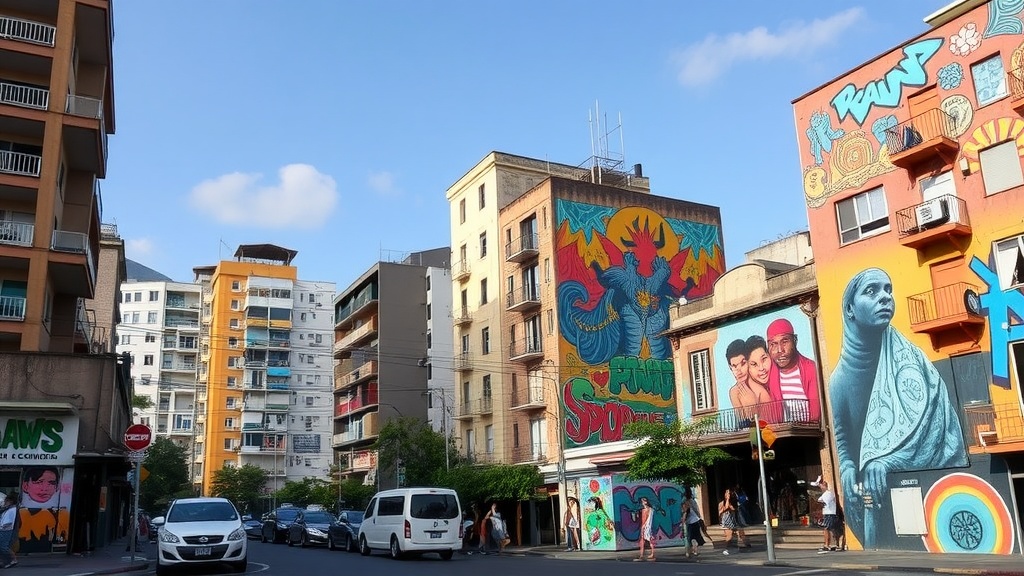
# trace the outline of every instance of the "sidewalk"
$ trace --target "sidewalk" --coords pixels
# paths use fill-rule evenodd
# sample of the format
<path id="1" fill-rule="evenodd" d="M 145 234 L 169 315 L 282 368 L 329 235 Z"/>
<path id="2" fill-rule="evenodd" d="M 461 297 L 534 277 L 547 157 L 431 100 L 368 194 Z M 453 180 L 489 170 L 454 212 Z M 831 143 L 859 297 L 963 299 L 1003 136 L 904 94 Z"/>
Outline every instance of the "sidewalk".
<path id="1" fill-rule="evenodd" d="M 155 544 L 139 543 L 139 551 L 133 557 L 126 549 L 130 543 L 128 537 L 113 542 L 109 545 L 95 550 L 91 553 L 80 555 L 52 554 L 18 555 L 18 572 L 24 571 L 32 576 L 63 576 L 93 574 L 111 574 L 150 569 L 156 550 Z"/>
<path id="2" fill-rule="evenodd" d="M 864 551 L 844 551 L 819 554 L 815 551 L 776 548 L 776 562 L 772 565 L 805 569 L 849 570 L 866 571 L 929 572 L 951 574 L 997 576 L 1024 576 L 1024 556 L 1017 554 L 1007 556 L 978 554 L 932 554 L 924 552 Z M 753 566 L 769 565 L 766 548 L 762 545 L 736 552 L 733 547 L 728 556 L 723 555 L 721 549 L 714 549 L 709 545 L 705 545 L 696 559 L 686 559 L 683 547 L 664 548 L 656 550 L 657 562 L 666 562 Z M 638 551 L 600 552 L 596 551 L 566 552 L 559 546 L 544 546 L 529 548 L 512 548 L 507 551 L 513 554 L 537 555 L 564 560 L 606 560 L 631 561 L 638 556 Z"/>

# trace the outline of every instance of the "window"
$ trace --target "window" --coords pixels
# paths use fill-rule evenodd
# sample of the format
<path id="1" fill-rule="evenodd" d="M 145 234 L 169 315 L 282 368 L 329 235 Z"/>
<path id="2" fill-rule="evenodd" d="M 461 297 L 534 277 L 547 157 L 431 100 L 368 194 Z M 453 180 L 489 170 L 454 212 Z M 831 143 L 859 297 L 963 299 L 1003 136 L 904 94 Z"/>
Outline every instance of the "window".
<path id="1" fill-rule="evenodd" d="M 127 292 L 123 293 L 123 302 L 127 303 L 132 301 L 131 300 L 131 294 L 130 292 Z"/>
<path id="2" fill-rule="evenodd" d="M 147 317 L 147 323 L 154 324 L 152 323 L 157 323 L 157 319 L 158 313 L 155 311 L 149 311 Z"/>
<path id="3" fill-rule="evenodd" d="M 974 83 L 976 97 L 979 107 L 989 104 L 1007 95 L 1006 79 L 1001 56 L 998 54 L 972 65 L 971 72 Z"/>
<path id="4" fill-rule="evenodd" d="M 461 337 L 461 353 L 468 353 L 470 350 L 470 336 L 467 334 L 463 334 Z"/>
<path id="5" fill-rule="evenodd" d="M 493 454 L 494 450 L 494 429 L 493 425 L 486 425 L 485 428 L 485 452 L 488 454 Z"/>
<path id="6" fill-rule="evenodd" d="M 239 300 L 234 299 L 230 301 L 230 309 L 235 311 L 239 310 Z"/>
<path id="7" fill-rule="evenodd" d="M 132 315 L 132 323 L 136 324 L 140 322 L 140 313 L 138 312 L 133 312 Z"/>
<path id="8" fill-rule="evenodd" d="M 120 343 L 126 345 L 130 345 L 131 343 L 131 335 L 124 335 L 120 337 Z"/>
<path id="9" fill-rule="evenodd" d="M 520 446 L 519 435 L 519 423 L 513 423 L 513 447 L 517 448 Z"/>
<path id="10" fill-rule="evenodd" d="M 482 232 L 479 237 L 480 255 L 481 260 L 487 256 L 487 232 Z"/>
<path id="11" fill-rule="evenodd" d="M 486 196 L 485 189 L 485 185 L 481 184 L 478 188 L 479 208 L 482 209 L 485 207 L 485 200 Z"/>
<path id="12" fill-rule="evenodd" d="M 992 195 L 1024 184 L 1024 178 L 1018 153 L 1016 141 L 1011 140 L 992 146 L 981 151 L 979 156 L 986 195 Z"/>
<path id="13" fill-rule="evenodd" d="M 241 288 L 240 281 L 236 280 L 235 280 L 231 282 L 231 290 L 237 292 L 241 290 Z"/>
<path id="14" fill-rule="evenodd" d="M 466 206 L 464 198 L 459 201 L 459 220 L 460 224 L 464 224 L 466 220 Z"/>
<path id="15" fill-rule="evenodd" d="M 488 399 L 492 397 L 492 393 L 491 378 L 489 374 L 483 376 L 482 381 L 482 394 L 483 398 Z"/>
<path id="16" fill-rule="evenodd" d="M 546 312 L 547 316 L 548 332 L 549 335 L 553 335 L 555 330 L 555 326 L 553 310 L 549 309 Z"/>
<path id="17" fill-rule="evenodd" d="M 889 230 L 889 220 L 886 200 L 883 188 L 879 187 L 848 198 L 837 203 L 837 211 L 841 243 L 845 244 Z"/>
<path id="18" fill-rule="evenodd" d="M 545 282 L 550 284 L 551 280 L 551 265 L 550 258 L 545 258 L 544 263 L 544 268 Z"/>
<path id="19" fill-rule="evenodd" d="M 426 290 L 429 292 L 431 289 L 431 278 L 428 274 L 425 279 L 426 285 Z"/>
<path id="20" fill-rule="evenodd" d="M 134 295 L 134 301 L 137 302 L 141 302 L 142 300 L 142 292 L 135 292 Z"/>
<path id="21" fill-rule="evenodd" d="M 228 340 L 228 344 L 229 348 L 237 348 L 239 347 L 238 338 L 236 337 L 229 337 Z"/>
<path id="22" fill-rule="evenodd" d="M 426 306 L 426 318 L 428 321 L 431 320 L 432 308 L 430 303 L 429 302 Z"/>
<path id="23" fill-rule="evenodd" d="M 488 300 L 487 287 L 487 279 L 485 278 L 481 280 L 480 287 L 480 304 L 482 305 L 487 304 Z"/>
<path id="24" fill-rule="evenodd" d="M 712 386 L 709 362 L 709 350 L 705 349 L 695 352 L 691 352 L 689 356 L 691 381 L 694 403 L 694 410 L 699 411 L 710 410 L 714 405 L 712 394 Z"/>
<path id="25" fill-rule="evenodd" d="M 388 496 L 386 497 L 381 497 L 378 504 L 378 516 L 400 516 L 404 514 L 404 510 L 405 496 Z"/>
<path id="26" fill-rule="evenodd" d="M 225 439 L 224 440 L 224 449 L 227 450 L 232 450 L 234 446 L 234 442 L 233 439 L 227 438 Z"/>
<path id="27" fill-rule="evenodd" d="M 1024 285 L 1024 235 L 1008 239 L 996 242 L 994 247 L 996 270 L 1000 287 L 1003 291 Z"/>
<path id="28" fill-rule="evenodd" d="M 236 319 L 230 319 L 229 322 L 229 328 L 234 329 L 239 329 L 239 319 L 235 318 Z"/>
<path id="29" fill-rule="evenodd" d="M 226 380 L 227 380 L 227 387 L 230 388 L 236 388 L 237 386 L 237 377 L 235 376 L 228 376 Z"/>
<path id="30" fill-rule="evenodd" d="M 466 381 L 462 383 L 462 403 L 464 406 L 469 404 L 470 396 L 470 381 Z"/>
<path id="31" fill-rule="evenodd" d="M 151 366 L 154 365 L 154 355 L 150 354 L 146 354 L 148 355 L 144 355 L 144 360 L 143 365 L 147 366 Z"/>
<path id="32" fill-rule="evenodd" d="M 130 323 L 130 318 L 131 318 L 130 314 L 126 313 L 124 315 L 123 313 L 122 323 L 126 324 Z"/>
<path id="33" fill-rule="evenodd" d="M 486 355 L 490 353 L 490 348 L 489 327 L 484 327 L 481 331 L 481 340 L 482 344 L 481 346 L 482 354 Z"/>
<path id="34" fill-rule="evenodd" d="M 148 343 L 152 343 L 156 342 L 156 335 L 154 334 L 146 334 L 145 337 L 145 342 Z"/>
<path id="35" fill-rule="evenodd" d="M 234 427 L 235 423 L 235 419 L 230 417 L 229 418 L 225 418 L 224 423 L 224 427 L 228 429 L 230 429 Z"/>
<path id="36" fill-rule="evenodd" d="M 149 301 L 154 302 L 155 302 L 159 300 L 159 292 L 157 291 L 149 291 Z"/>
<path id="37" fill-rule="evenodd" d="M 312 407 L 314 404 L 314 397 L 312 396 L 305 396 L 305 405 L 308 407 Z"/>

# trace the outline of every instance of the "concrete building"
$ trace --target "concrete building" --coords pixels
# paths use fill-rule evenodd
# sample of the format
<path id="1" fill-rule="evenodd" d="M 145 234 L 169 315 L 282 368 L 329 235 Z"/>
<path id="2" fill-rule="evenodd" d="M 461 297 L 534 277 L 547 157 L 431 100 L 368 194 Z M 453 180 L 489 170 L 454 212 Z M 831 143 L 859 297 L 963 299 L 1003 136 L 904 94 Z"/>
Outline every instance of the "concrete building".
<path id="1" fill-rule="evenodd" d="M 328 447 L 331 373 L 327 352 L 330 341 L 331 312 L 327 305 L 334 293 L 333 283 L 298 281 L 296 267 L 291 264 L 297 252 L 269 244 L 240 245 L 233 261 L 222 261 L 214 267 L 195 267 L 196 284 L 203 288 L 202 299 L 197 406 L 201 417 L 197 425 L 197 444 L 194 462 L 194 477 L 201 477 L 202 490 L 208 494 L 215 472 L 223 468 L 254 464 L 269 472 L 268 494 L 282 487 L 286 481 L 297 481 L 307 477 L 326 477 L 332 459 Z"/>
<path id="2" fill-rule="evenodd" d="M 55 481 L 57 495 L 42 503 L 29 498 L 20 502 L 19 553 L 82 552 L 123 535 L 121 514 L 130 499 L 125 477 L 128 468 L 120 441 L 130 421 L 131 384 L 126 365 L 110 351 L 117 296 L 124 273 L 123 251 L 114 246 L 101 252 L 102 205 L 98 180 L 106 176 L 107 136 L 114 131 L 113 81 L 111 72 L 113 28 L 108 0 L 35 2 L 0 0 L 0 323 L 0 416 L 7 430 L 35 430 L 24 438 L 7 435 L 0 456 L 8 464 L 0 468 L 0 491 L 21 493 L 24 480 Z"/>
<path id="3" fill-rule="evenodd" d="M 852 548 L 918 550 L 940 553 L 1020 553 L 1024 489 L 1024 431 L 1022 381 L 1024 374 L 1024 222 L 1021 218 L 1024 183 L 1020 135 L 1024 132 L 1024 61 L 1018 8 L 1006 2 L 969 0 L 950 3 L 925 19 L 929 29 L 794 100 L 798 147 L 818 281 L 827 421 L 837 467 L 834 478 L 845 511 L 848 539 Z"/>
<path id="4" fill-rule="evenodd" d="M 450 251 L 447 247 L 402 255 L 394 261 L 380 260 L 334 298 L 334 334 L 333 355 L 335 360 L 334 419 L 333 445 L 342 475 L 367 477 L 382 488 L 394 487 L 397 482 L 396 470 L 377 470 L 376 456 L 369 448 L 376 440 L 382 426 L 391 420 L 406 417 L 426 420 L 430 414 L 427 407 L 438 401 L 442 412 L 449 406 L 449 391 L 445 390 L 444 361 L 452 356 L 447 349 L 432 357 L 434 331 L 451 330 L 445 316 L 448 293 L 442 288 L 438 295 L 433 292 L 435 285 L 446 283 Z M 433 310 L 434 303 L 442 304 L 441 310 Z"/>

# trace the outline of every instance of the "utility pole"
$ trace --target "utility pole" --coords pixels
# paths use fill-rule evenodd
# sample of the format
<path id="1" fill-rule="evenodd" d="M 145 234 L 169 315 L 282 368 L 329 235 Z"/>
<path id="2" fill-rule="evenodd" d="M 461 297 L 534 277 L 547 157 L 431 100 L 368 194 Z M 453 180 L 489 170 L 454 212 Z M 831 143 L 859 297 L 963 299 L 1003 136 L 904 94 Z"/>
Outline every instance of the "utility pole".
<path id="1" fill-rule="evenodd" d="M 766 481 L 764 459 L 764 453 L 762 444 L 761 429 L 759 414 L 755 414 L 754 419 L 754 424 L 756 431 L 756 436 L 760 474 L 760 487 L 763 499 L 765 512 L 765 530 L 767 546 L 768 564 L 774 564 L 776 560 L 771 519 L 771 515 Z"/>

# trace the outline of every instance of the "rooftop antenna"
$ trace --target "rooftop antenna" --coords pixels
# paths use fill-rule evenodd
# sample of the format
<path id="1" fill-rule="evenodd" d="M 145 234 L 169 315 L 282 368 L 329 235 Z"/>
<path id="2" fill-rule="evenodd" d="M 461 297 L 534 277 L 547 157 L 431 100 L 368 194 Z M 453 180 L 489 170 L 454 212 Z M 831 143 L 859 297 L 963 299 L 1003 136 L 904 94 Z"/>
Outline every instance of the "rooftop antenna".
<path id="1" fill-rule="evenodd" d="M 588 121 L 590 130 L 591 150 L 591 156 L 580 168 L 586 167 L 589 172 L 588 178 L 592 183 L 603 184 L 607 179 L 609 184 L 616 184 L 624 181 L 628 182 L 629 175 L 625 170 L 624 136 L 622 126 L 621 112 L 617 116 L 617 124 L 609 129 L 607 115 L 602 115 L 599 102 L 595 100 L 595 106 L 593 110 L 588 110 Z M 618 149 L 613 149 L 612 144 L 618 135 Z M 643 175 L 637 172 L 636 176 Z"/>

